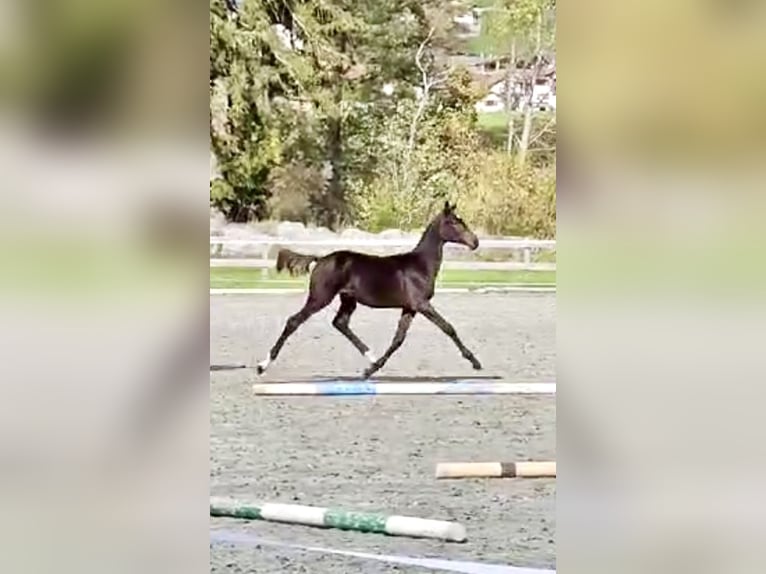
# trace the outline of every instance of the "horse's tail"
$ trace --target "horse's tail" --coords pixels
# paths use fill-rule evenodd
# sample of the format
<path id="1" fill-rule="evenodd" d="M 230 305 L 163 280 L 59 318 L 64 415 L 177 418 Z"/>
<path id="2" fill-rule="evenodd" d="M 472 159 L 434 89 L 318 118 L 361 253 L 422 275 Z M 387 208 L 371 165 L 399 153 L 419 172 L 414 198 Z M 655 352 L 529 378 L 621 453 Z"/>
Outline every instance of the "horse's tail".
<path id="1" fill-rule="evenodd" d="M 313 255 L 306 255 L 295 252 L 285 248 L 278 250 L 276 268 L 278 272 L 286 269 L 290 275 L 294 276 L 308 273 L 311 269 L 311 265 L 319 259 L 319 256 Z"/>

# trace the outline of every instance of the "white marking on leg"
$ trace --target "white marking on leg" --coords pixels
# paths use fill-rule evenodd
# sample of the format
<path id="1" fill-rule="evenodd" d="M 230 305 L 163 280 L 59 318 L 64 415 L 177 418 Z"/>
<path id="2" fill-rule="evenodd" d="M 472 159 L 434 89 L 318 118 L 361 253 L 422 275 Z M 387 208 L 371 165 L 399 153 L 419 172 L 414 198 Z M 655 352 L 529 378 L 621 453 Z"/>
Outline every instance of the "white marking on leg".
<path id="1" fill-rule="evenodd" d="M 364 355 L 372 365 L 374 363 L 378 360 L 377 359 L 374 353 L 370 350 L 368 350 L 368 351 L 364 353 Z"/>
<path id="2" fill-rule="evenodd" d="M 269 356 L 267 356 L 264 360 L 258 363 L 258 365 L 263 373 L 264 372 L 265 372 L 271 362 L 271 360 Z"/>

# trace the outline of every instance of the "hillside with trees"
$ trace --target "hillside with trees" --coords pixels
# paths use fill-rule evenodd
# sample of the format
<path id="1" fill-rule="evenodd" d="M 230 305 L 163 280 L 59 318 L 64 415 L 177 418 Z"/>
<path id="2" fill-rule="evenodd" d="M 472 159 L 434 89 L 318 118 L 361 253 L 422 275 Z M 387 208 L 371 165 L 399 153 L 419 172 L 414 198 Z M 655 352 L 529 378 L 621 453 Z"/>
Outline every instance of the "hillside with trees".
<path id="1" fill-rule="evenodd" d="M 470 54 L 474 40 L 462 24 L 477 6 L 470 3 L 429 0 L 210 0 L 210 138 L 217 171 L 210 188 L 211 205 L 235 223 L 261 219 L 291 220 L 334 228 L 351 225 L 374 231 L 392 227 L 407 229 L 420 227 L 435 207 L 449 197 L 473 226 L 487 233 L 551 237 L 555 235 L 555 112 L 539 110 L 534 100 L 535 86 L 554 59 L 555 3 L 551 0 L 498 0 L 480 3 L 479 37 L 491 38 L 492 54 Z M 477 105 L 491 87 L 488 78 L 502 78 L 504 110 L 491 114 L 480 112 Z"/>

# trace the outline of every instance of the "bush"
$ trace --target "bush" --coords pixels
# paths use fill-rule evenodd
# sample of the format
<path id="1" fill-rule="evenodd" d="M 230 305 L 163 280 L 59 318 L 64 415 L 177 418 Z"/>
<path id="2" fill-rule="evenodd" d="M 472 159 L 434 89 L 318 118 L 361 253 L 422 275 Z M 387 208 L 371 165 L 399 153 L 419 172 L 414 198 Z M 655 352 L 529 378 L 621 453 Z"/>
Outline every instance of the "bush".
<path id="1" fill-rule="evenodd" d="M 416 146 L 409 150 L 409 132 L 417 103 L 402 101 L 379 117 L 366 116 L 365 129 L 352 142 L 361 160 L 355 165 L 348 183 L 348 195 L 355 225 L 373 231 L 394 227 L 407 230 L 422 228 L 446 198 L 457 202 L 459 210 L 471 227 L 486 233 L 543 237 L 555 237 L 556 199 L 555 150 L 550 154 L 532 154 L 526 167 L 518 167 L 515 157 L 482 144 L 483 134 L 473 107 L 475 95 L 468 91 L 470 80 L 458 74 L 450 78 L 445 89 L 435 92 L 418 125 Z M 536 129 L 548 126 L 536 143 L 555 147 L 555 117 L 541 114 L 536 119 Z"/>
<path id="2" fill-rule="evenodd" d="M 489 234 L 526 236 L 542 238 L 555 237 L 556 215 L 556 181 L 555 164 L 541 168 L 533 167 L 518 168 L 515 158 L 499 151 L 488 154 L 469 154 L 460 158 L 460 177 L 443 171 L 436 178 L 426 181 L 414 175 L 414 185 L 402 186 L 402 174 L 393 169 L 381 174 L 369 183 L 357 188 L 353 194 L 357 225 L 374 232 L 387 228 L 414 229 L 421 228 L 434 213 L 445 197 L 457 202 L 459 212 L 471 227 Z"/>
<path id="3" fill-rule="evenodd" d="M 410 150 L 409 141 L 410 127 L 417 103 L 413 102 L 402 102 L 386 117 L 381 118 L 358 144 L 358 148 L 375 156 L 358 164 L 363 168 L 356 170 L 347 182 L 354 224 L 367 229 L 378 230 L 394 227 L 402 229 L 421 228 L 446 198 L 454 196 L 455 190 L 470 178 L 476 163 L 466 158 L 473 157 L 480 143 L 475 128 L 475 115 L 471 106 L 461 102 L 461 92 L 447 91 L 434 98 L 418 124 L 416 144 Z"/>
<path id="4" fill-rule="evenodd" d="M 316 167 L 307 165 L 302 162 L 295 162 L 285 166 L 279 166 L 271 171 L 269 186 L 271 196 L 268 203 L 269 214 L 274 219 L 286 221 L 299 221 L 306 224 L 314 219 L 313 207 L 324 186 L 324 179 L 320 170 Z"/>
<path id="5" fill-rule="evenodd" d="M 404 182 L 401 174 L 389 172 L 387 176 L 385 172 L 368 183 L 361 183 L 353 190 L 352 205 L 355 216 L 355 223 L 358 227 L 375 232 L 391 228 L 407 230 L 421 228 L 434 211 L 439 202 L 438 195 L 431 190 L 425 193 L 416 186 Z"/>
<path id="6" fill-rule="evenodd" d="M 467 221 L 491 234 L 514 235 L 547 238 L 555 237 L 556 227 L 556 177 L 555 164 L 539 168 L 533 166 L 520 168 L 513 157 L 500 152 L 495 152 L 486 156 L 480 164 L 471 183 L 457 190 L 458 208 Z"/>
<path id="7" fill-rule="evenodd" d="M 532 135 L 535 139 L 530 148 L 528 156 L 530 162 L 536 166 L 545 166 L 555 161 L 555 154 L 557 130 L 555 112 L 537 112 L 533 114 L 532 127 Z M 483 146 L 500 151 L 507 149 L 507 140 L 508 115 L 504 112 L 480 113 L 478 119 L 478 127 L 482 137 Z M 523 112 L 512 112 L 514 117 L 515 138 L 520 138 L 523 127 L 524 117 Z"/>
<path id="8" fill-rule="evenodd" d="M 239 223 L 249 221 L 258 210 L 259 203 L 257 194 L 249 193 L 250 189 L 246 187 L 235 188 L 229 182 L 222 178 L 217 178 L 210 181 L 210 205 L 223 213 L 227 220 Z"/>

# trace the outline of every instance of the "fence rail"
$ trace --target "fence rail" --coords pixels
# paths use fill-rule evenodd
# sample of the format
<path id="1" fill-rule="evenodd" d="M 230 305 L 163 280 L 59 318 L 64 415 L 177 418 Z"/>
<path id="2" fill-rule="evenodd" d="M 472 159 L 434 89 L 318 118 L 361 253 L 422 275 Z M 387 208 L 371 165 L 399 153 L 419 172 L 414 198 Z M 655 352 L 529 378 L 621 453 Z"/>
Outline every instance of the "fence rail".
<path id="1" fill-rule="evenodd" d="M 540 262 L 542 263 L 532 262 L 528 263 L 511 261 L 492 262 L 480 261 L 453 261 L 445 260 L 442 264 L 442 269 L 455 270 L 496 270 L 505 271 L 520 270 L 543 271 L 555 271 L 556 267 L 555 263 Z M 210 260 L 210 267 L 271 269 L 275 266 L 275 259 L 235 258 L 219 258 Z"/>
<path id="2" fill-rule="evenodd" d="M 231 239 L 210 237 L 211 253 L 210 267 L 228 267 L 268 269 L 274 267 L 275 260 L 269 257 L 269 250 L 276 246 L 288 248 L 309 248 L 312 252 L 343 248 L 356 250 L 390 248 L 405 250 L 413 248 L 417 241 L 412 239 L 350 238 L 346 239 L 340 238 L 310 240 L 269 238 L 265 239 Z M 552 271 L 556 269 L 556 263 L 532 262 L 532 253 L 540 251 L 554 251 L 556 247 L 556 240 L 514 239 L 482 239 L 478 250 L 489 249 L 522 252 L 522 261 L 458 261 L 445 259 L 443 267 L 447 269 L 462 270 L 502 270 Z M 221 257 L 222 251 L 227 246 L 233 247 L 252 246 L 260 253 L 260 257 Z"/>

